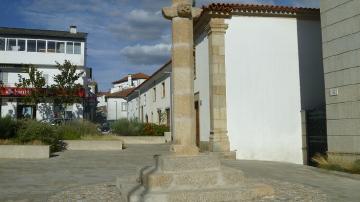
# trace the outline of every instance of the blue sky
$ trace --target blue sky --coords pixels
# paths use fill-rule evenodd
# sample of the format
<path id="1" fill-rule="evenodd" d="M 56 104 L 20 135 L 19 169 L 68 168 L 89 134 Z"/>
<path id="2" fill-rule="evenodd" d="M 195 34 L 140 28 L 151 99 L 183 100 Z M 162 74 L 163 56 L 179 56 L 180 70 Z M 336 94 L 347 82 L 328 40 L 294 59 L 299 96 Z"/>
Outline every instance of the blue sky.
<path id="1" fill-rule="evenodd" d="M 148 74 L 152 73 L 170 58 L 170 22 L 162 18 L 160 11 L 162 7 L 167 6 L 171 4 L 171 0 L 1 0 L 0 9 L 0 27 L 9 27 L 64 30 L 68 30 L 69 25 L 77 25 L 79 31 L 88 33 L 88 66 L 93 68 L 93 76 L 98 83 L 100 90 L 108 90 L 111 86 L 111 82 L 116 80 L 130 73 L 143 72 Z M 319 0 L 201 0 L 197 0 L 197 6 L 205 5 L 212 2 L 269 4 L 293 6 L 308 7 L 319 7 Z"/>

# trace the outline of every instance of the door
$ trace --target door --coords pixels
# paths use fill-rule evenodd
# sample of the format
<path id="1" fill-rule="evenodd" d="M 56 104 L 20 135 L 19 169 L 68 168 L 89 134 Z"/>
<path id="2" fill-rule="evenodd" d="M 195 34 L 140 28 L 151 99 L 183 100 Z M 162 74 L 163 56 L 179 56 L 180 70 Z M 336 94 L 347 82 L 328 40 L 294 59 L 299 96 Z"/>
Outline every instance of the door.
<path id="1" fill-rule="evenodd" d="M 200 122 L 199 117 L 199 102 L 197 101 L 195 101 L 195 111 L 196 115 L 195 113 L 196 127 L 196 144 L 199 148 L 200 146 L 200 128 L 199 123 L 200 125 L 199 120 Z"/>

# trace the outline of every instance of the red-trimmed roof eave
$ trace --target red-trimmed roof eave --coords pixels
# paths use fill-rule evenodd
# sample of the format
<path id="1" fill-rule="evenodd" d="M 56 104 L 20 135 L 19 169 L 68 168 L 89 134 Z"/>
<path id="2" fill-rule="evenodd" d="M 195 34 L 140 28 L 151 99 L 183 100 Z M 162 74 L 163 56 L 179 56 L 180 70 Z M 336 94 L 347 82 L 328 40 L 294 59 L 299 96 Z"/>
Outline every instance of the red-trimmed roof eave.
<path id="1" fill-rule="evenodd" d="M 241 4 L 218 3 L 213 3 L 206 6 L 203 6 L 203 12 L 209 11 L 216 12 L 229 13 L 238 11 L 242 10 L 244 11 L 263 12 L 267 13 L 265 12 L 284 14 L 288 13 L 299 14 L 320 14 L 320 9 L 316 8 L 293 7 L 287 6 L 265 5 Z"/>
<path id="2" fill-rule="evenodd" d="M 133 91 L 128 94 L 127 97 L 131 94 L 136 90 L 137 90 L 147 83 L 148 81 L 158 73 L 164 68 L 168 65 L 171 64 L 172 61 L 170 60 L 166 63 L 155 72 L 145 81 L 138 86 L 133 89 Z"/>
<path id="3" fill-rule="evenodd" d="M 132 75 L 132 79 L 134 80 L 141 79 L 148 79 L 149 77 L 149 76 L 143 73 L 137 73 L 133 74 L 130 75 Z M 122 79 L 112 82 L 112 84 L 123 83 L 121 82 L 126 82 L 128 78 L 128 76 L 123 77 Z"/>
<path id="4" fill-rule="evenodd" d="M 107 98 L 125 98 L 136 88 L 128 88 L 130 89 L 126 89 L 119 92 L 111 93 L 105 96 Z"/>

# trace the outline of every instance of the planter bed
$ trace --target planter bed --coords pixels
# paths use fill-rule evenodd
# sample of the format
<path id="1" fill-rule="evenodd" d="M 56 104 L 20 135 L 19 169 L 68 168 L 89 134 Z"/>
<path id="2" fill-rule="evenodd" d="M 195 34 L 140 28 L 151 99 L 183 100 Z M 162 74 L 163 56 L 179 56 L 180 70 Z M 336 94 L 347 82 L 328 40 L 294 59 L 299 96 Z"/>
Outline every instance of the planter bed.
<path id="1" fill-rule="evenodd" d="M 4 158 L 23 159 L 46 159 L 50 157 L 50 146 L 48 145 L 0 145 L 0 158 Z"/>
<path id="2" fill-rule="evenodd" d="M 122 150 L 122 141 L 118 140 L 64 140 L 64 141 L 67 145 L 67 150 L 87 150 L 98 151 L 117 150 Z"/>

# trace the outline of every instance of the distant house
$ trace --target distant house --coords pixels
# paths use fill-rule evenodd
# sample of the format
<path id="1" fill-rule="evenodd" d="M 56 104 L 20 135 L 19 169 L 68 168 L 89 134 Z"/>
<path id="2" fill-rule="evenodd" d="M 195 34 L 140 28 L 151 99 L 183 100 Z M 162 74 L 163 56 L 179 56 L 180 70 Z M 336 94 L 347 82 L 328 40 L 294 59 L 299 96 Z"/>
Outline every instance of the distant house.
<path id="1" fill-rule="evenodd" d="M 113 86 L 108 94 L 104 95 L 105 97 L 106 106 L 107 110 L 107 120 L 117 120 L 123 118 L 127 118 L 127 112 L 128 106 L 126 97 L 138 86 L 149 78 L 149 76 L 143 73 L 137 73 L 135 74 L 129 74 L 128 76 L 124 77 L 121 79 L 113 82 Z"/>
<path id="2" fill-rule="evenodd" d="M 170 80 L 171 76 L 171 62 L 169 61 L 154 73 L 144 82 L 136 88 L 127 96 L 128 106 L 128 119 L 137 119 L 142 122 L 150 123 L 163 124 L 170 126 L 170 114 L 171 92 Z"/>
<path id="3" fill-rule="evenodd" d="M 111 93 L 118 92 L 125 89 L 136 87 L 149 78 L 149 76 L 143 73 L 136 73 L 134 74 L 129 74 L 121 79 L 113 82 L 113 86 L 110 91 Z"/>
<path id="4" fill-rule="evenodd" d="M 77 72 L 86 72 L 77 82 L 85 87 L 92 76 L 86 73 L 91 72 L 86 67 L 86 59 L 87 33 L 78 32 L 76 26 L 71 26 L 69 31 L 46 30 L 0 27 L 0 90 L 1 106 L 0 108 L 2 117 L 9 116 L 16 118 L 30 117 L 39 120 L 58 118 L 62 116 L 59 112 L 61 106 L 54 106 L 51 96 L 45 103 L 40 103 L 36 105 L 32 103 L 26 103 L 23 98 L 28 94 L 31 89 L 16 88 L 15 83 L 17 83 L 19 74 L 24 77 L 28 77 L 28 69 L 24 68 L 24 64 L 31 64 L 36 66 L 43 74 L 46 80 L 46 85 L 50 85 L 54 84 L 54 76 L 60 72 L 56 67 L 56 62 L 62 63 L 67 59 L 78 68 Z M 84 88 L 78 95 L 83 101 L 67 107 L 66 110 L 65 118 L 81 118 L 85 117 L 88 93 L 88 89 Z"/>

